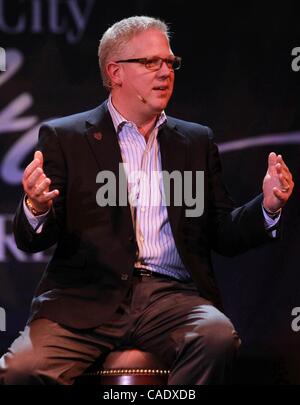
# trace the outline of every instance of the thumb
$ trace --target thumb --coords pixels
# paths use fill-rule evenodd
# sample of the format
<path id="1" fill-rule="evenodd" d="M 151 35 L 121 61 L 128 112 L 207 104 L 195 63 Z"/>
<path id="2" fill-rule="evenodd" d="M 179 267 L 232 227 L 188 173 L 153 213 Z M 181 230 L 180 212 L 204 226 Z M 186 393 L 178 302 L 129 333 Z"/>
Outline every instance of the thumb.
<path id="1" fill-rule="evenodd" d="M 268 169 L 270 169 L 274 168 L 274 170 L 277 163 L 277 155 L 273 152 L 271 152 L 268 157 Z"/>
<path id="2" fill-rule="evenodd" d="M 277 157 L 275 153 L 273 152 L 271 152 L 268 157 L 268 162 L 269 166 L 273 166 L 276 165 L 277 161 Z"/>
<path id="3" fill-rule="evenodd" d="M 39 167 L 41 167 L 42 169 L 43 165 L 43 161 L 44 161 L 42 152 L 40 151 L 36 151 L 34 154 L 34 159 L 38 159 L 40 162 Z"/>

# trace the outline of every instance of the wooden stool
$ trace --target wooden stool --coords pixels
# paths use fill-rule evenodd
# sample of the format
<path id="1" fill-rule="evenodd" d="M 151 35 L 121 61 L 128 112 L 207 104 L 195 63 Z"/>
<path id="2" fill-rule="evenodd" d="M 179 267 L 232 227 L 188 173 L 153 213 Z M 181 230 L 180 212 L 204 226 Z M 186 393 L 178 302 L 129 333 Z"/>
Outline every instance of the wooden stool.
<path id="1" fill-rule="evenodd" d="M 83 375 L 78 378 L 76 383 L 83 384 L 116 385 L 166 385 L 170 371 L 154 354 L 133 348 L 110 352 L 107 356 L 103 364 L 96 364 L 86 371 Z"/>

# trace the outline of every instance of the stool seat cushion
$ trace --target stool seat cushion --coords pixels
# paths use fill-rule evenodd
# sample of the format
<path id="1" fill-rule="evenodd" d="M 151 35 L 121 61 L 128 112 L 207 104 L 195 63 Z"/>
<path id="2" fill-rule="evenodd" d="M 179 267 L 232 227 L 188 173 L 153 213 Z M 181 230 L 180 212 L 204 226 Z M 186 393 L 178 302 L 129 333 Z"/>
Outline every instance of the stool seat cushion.
<path id="1" fill-rule="evenodd" d="M 103 361 L 99 362 L 100 359 L 87 369 L 86 372 L 77 379 L 77 384 L 123 385 L 163 385 L 167 384 L 168 376 L 170 372 L 165 363 L 154 354 L 140 350 L 136 348 L 124 348 L 110 352 Z"/>
<path id="2" fill-rule="evenodd" d="M 137 369 L 135 368 L 144 369 L 156 369 L 158 368 L 163 369 L 167 368 L 165 364 L 158 357 L 151 353 L 143 351 L 134 348 L 132 349 L 127 349 L 123 350 L 113 351 L 109 353 L 104 362 L 102 368 L 105 369 Z"/>

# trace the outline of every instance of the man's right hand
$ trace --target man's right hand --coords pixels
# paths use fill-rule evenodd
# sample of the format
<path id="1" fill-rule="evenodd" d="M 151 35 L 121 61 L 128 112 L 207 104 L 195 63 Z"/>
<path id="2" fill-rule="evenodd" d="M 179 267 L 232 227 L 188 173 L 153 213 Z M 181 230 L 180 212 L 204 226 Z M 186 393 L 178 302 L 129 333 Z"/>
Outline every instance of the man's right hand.
<path id="1" fill-rule="evenodd" d="M 22 182 L 24 190 L 30 200 L 33 207 L 37 212 L 41 214 L 47 212 L 52 205 L 53 201 L 59 194 L 59 190 L 55 189 L 49 192 L 49 188 L 51 181 L 45 174 L 43 170 L 43 155 L 41 151 L 36 151 L 34 155 L 34 159 L 26 168 L 24 172 Z"/>

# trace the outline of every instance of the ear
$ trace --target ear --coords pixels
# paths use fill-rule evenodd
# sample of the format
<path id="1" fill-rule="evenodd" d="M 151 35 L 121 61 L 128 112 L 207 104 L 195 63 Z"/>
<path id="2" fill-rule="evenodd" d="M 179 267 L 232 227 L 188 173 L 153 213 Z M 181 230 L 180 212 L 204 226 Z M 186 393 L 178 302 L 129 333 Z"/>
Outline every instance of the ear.
<path id="1" fill-rule="evenodd" d="M 112 87 L 118 86 L 121 87 L 122 85 L 122 74 L 121 70 L 122 70 L 121 66 L 118 64 L 113 62 L 109 62 L 106 67 L 106 72 L 110 79 Z"/>

